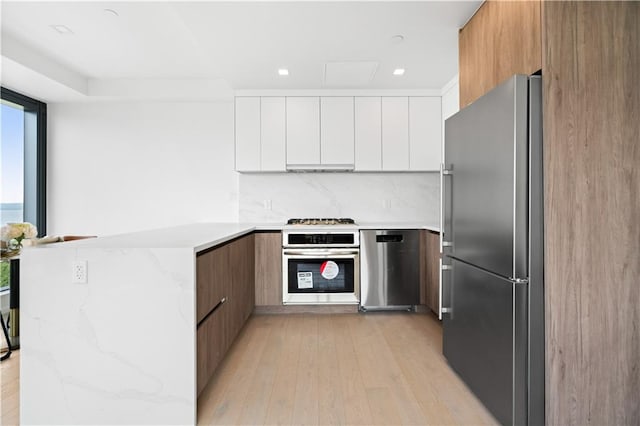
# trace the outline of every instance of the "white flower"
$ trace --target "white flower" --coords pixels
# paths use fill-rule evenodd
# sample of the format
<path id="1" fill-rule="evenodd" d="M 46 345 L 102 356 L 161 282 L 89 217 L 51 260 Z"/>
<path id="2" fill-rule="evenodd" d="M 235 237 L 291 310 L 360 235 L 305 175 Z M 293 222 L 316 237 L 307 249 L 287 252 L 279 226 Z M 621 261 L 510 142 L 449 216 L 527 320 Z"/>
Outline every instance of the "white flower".
<path id="1" fill-rule="evenodd" d="M 13 239 L 18 239 L 18 240 L 34 238 L 37 236 L 37 229 L 33 224 L 26 222 L 24 223 L 10 223 L 2 227 L 0 231 L 0 236 L 3 241 L 9 241 Z"/>

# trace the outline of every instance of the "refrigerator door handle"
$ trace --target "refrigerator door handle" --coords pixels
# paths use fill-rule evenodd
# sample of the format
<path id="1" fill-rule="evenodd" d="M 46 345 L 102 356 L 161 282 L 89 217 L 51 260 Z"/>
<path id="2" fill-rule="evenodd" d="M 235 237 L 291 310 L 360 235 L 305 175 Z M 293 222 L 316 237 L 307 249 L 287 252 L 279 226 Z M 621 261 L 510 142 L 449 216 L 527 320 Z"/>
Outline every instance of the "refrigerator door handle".
<path id="1" fill-rule="evenodd" d="M 440 306 L 438 318 L 442 320 L 444 314 L 452 314 L 452 309 L 449 305 L 451 304 L 451 294 L 444 295 L 445 284 L 445 272 L 449 272 L 453 270 L 451 265 L 443 264 L 443 260 L 441 257 L 440 261 L 440 277 L 439 306 Z M 450 290 L 450 286 L 446 287 L 451 291 Z"/>

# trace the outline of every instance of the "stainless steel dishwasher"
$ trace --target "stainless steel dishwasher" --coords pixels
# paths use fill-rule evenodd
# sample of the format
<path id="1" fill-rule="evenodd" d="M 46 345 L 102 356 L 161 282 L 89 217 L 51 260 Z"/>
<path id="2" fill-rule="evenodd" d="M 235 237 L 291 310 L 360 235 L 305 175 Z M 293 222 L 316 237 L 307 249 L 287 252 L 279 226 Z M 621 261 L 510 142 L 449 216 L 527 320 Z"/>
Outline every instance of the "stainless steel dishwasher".
<path id="1" fill-rule="evenodd" d="M 413 310 L 420 302 L 420 253 L 419 230 L 361 230 L 360 235 L 361 285 L 360 311 L 381 310 Z"/>

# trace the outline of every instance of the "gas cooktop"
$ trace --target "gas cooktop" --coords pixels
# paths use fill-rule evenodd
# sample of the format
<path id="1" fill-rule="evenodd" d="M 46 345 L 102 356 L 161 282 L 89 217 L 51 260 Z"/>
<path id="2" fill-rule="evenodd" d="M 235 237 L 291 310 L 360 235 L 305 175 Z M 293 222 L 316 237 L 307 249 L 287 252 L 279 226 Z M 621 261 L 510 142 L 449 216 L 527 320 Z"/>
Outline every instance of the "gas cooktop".
<path id="1" fill-rule="evenodd" d="M 287 225 L 324 225 L 322 226 L 331 225 L 354 225 L 355 221 L 350 218 L 295 218 L 287 220 Z"/>

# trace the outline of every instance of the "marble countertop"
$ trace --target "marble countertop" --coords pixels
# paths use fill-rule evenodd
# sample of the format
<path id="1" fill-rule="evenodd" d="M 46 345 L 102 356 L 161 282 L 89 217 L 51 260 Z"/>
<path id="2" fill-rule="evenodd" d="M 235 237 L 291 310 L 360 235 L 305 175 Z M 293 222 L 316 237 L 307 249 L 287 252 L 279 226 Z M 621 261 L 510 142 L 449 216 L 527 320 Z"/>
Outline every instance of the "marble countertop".
<path id="1" fill-rule="evenodd" d="M 70 248 L 184 248 L 191 249 L 195 252 L 201 251 L 255 231 L 277 231 L 285 228 L 282 223 L 197 223 L 187 225 L 135 232 L 67 242 L 63 244 L 54 244 L 38 246 L 38 248 L 55 248 L 59 247 Z M 364 222 L 356 225 L 358 229 L 427 229 L 438 233 L 440 227 L 418 222 L 395 222 L 391 223 L 371 222 Z"/>
<path id="2" fill-rule="evenodd" d="M 426 229 L 435 232 L 440 233 L 440 226 L 436 224 L 428 224 L 421 222 L 359 222 L 357 226 L 360 229 Z"/>

